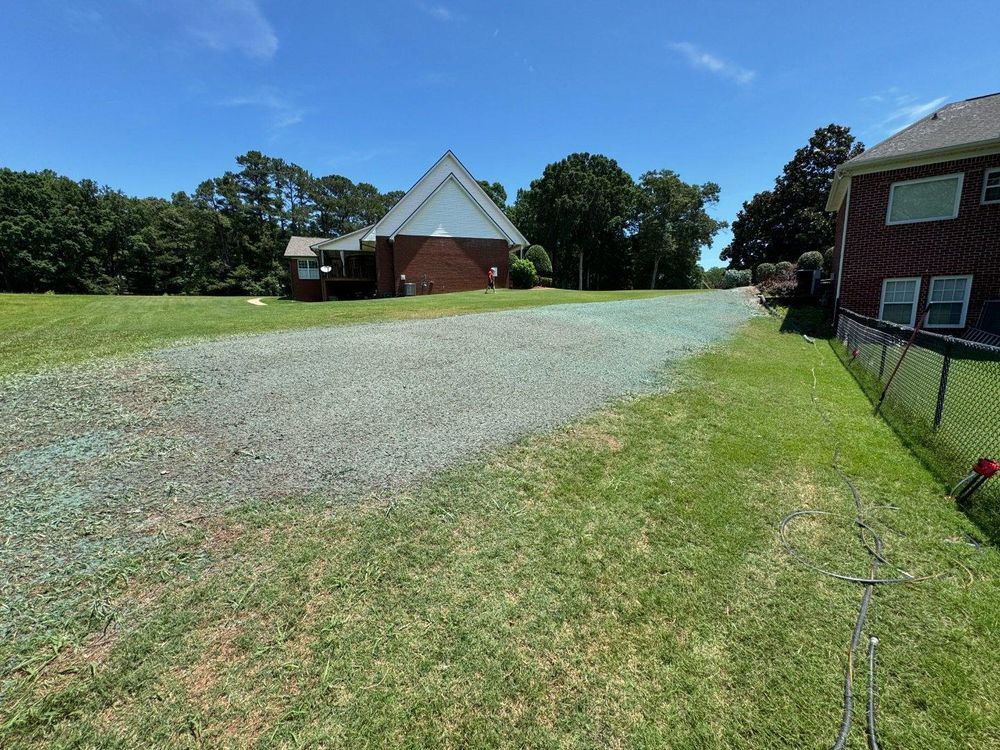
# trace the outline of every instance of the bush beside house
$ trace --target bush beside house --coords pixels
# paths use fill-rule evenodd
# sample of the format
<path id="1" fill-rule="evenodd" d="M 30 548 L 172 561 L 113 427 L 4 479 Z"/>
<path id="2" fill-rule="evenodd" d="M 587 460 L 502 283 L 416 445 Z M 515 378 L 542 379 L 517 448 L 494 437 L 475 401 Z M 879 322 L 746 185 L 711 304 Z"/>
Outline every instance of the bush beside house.
<path id="1" fill-rule="evenodd" d="M 795 272 L 790 270 L 784 271 L 777 271 L 758 283 L 757 285 L 760 293 L 768 297 L 787 299 L 795 296 L 798 289 L 798 282 Z"/>
<path id="2" fill-rule="evenodd" d="M 551 277 L 553 272 L 551 259 L 545 250 L 541 245 L 535 244 L 529 247 L 525 254 L 525 259 L 531 262 L 534 266 L 537 273 L 540 277 Z"/>
<path id="3" fill-rule="evenodd" d="M 823 254 L 817 251 L 810 251 L 801 254 L 797 262 L 797 267 L 801 270 L 818 270 L 822 268 L 824 261 Z"/>
<path id="4" fill-rule="evenodd" d="M 758 265 L 755 272 L 755 281 L 759 284 L 771 277 L 776 273 L 776 268 L 775 264 L 766 262 Z"/>
<path id="5" fill-rule="evenodd" d="M 517 258 L 511 261 L 510 270 L 510 277 L 514 288 L 523 289 L 533 288 L 539 278 L 534 265 L 530 260 Z"/>

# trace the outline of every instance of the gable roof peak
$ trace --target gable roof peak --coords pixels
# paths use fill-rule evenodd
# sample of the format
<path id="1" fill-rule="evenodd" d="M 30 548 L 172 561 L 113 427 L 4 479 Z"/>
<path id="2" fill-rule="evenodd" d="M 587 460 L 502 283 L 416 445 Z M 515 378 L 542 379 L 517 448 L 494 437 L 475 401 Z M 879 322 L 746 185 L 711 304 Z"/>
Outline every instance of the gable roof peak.
<path id="1" fill-rule="evenodd" d="M 489 196 L 450 147 L 421 177 L 393 207 L 376 223 L 375 227 L 364 236 L 365 241 L 380 236 L 393 237 L 417 210 L 452 176 L 462 186 L 472 200 L 508 240 L 511 245 L 527 246 L 528 242 L 524 236 Z"/>

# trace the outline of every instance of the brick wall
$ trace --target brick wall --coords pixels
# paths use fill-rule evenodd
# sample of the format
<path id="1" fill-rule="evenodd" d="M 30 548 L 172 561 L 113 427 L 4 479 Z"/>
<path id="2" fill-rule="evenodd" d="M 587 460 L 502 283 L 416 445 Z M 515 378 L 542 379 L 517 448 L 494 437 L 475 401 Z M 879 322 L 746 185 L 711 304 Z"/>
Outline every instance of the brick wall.
<path id="1" fill-rule="evenodd" d="M 924 309 L 931 276 L 969 274 L 973 276 L 967 322 L 974 325 L 985 300 L 1000 298 L 1000 204 L 982 205 L 981 200 L 985 169 L 1000 167 L 1000 154 L 985 156 L 852 177 L 840 297 L 840 306 L 868 316 L 878 316 L 883 278 L 921 277 L 919 310 Z M 959 173 L 965 173 L 957 218 L 891 226 L 886 224 L 890 186 L 897 181 Z M 838 215 L 836 252 L 838 264 L 846 200 Z M 943 329 L 941 333 L 956 333 L 960 331 Z"/>
<path id="2" fill-rule="evenodd" d="M 377 236 L 375 248 L 376 260 L 376 277 L 378 294 L 382 296 L 396 294 L 398 285 L 398 276 L 395 269 L 393 248 L 388 237 L 384 236 Z"/>
<path id="3" fill-rule="evenodd" d="M 302 301 L 321 301 L 321 288 L 319 280 L 301 279 L 298 278 L 297 260 L 293 258 L 289 260 L 290 268 L 291 294 L 294 299 Z"/>
<path id="4" fill-rule="evenodd" d="M 405 274 L 408 280 L 420 284 L 425 273 L 428 281 L 433 283 L 433 292 L 449 292 L 485 289 L 488 269 L 493 266 L 498 267 L 497 287 L 508 286 L 508 245 L 504 239 L 459 238 L 397 235 L 392 246 L 394 274 L 393 279 L 397 281 L 400 274 Z"/>

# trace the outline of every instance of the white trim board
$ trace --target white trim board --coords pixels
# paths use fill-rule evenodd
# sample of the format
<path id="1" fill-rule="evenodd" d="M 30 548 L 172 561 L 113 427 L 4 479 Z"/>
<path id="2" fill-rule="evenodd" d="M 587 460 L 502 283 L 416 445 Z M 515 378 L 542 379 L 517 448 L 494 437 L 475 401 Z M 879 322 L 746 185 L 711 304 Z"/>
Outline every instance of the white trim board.
<path id="1" fill-rule="evenodd" d="M 837 275 L 835 298 L 835 305 L 839 305 L 845 259 L 847 240 L 848 224 L 850 212 L 850 184 L 848 184 L 844 218 L 841 236 L 841 242 Z"/>
<path id="2" fill-rule="evenodd" d="M 838 209 L 844 197 L 847 185 L 851 176 L 899 170 L 912 167 L 968 159 L 1000 152 L 1000 139 L 990 139 L 983 141 L 908 154 L 891 156 L 868 160 L 852 165 L 851 161 L 845 162 L 836 169 L 826 207 L 826 211 L 834 211 Z"/>

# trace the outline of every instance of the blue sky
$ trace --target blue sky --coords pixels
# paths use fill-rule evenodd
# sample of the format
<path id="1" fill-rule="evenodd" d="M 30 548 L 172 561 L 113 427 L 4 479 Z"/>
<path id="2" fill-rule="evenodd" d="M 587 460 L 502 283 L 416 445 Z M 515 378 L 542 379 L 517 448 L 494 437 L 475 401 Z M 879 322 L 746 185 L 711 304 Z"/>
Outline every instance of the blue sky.
<path id="1" fill-rule="evenodd" d="M 731 221 L 743 200 L 770 186 L 781 167 L 817 126 L 845 123 L 869 146 L 945 102 L 1000 90 L 996 52 L 1000 5 L 993 2 L 934 3 L 670 2 L 625 3 L 416 0 L 393 2 L 304 2 L 269 0 L 36 0 L 30 3 L 1 0 L 5 31 L 0 63 L 0 166 L 30 170 L 49 168 L 77 179 L 88 177 L 131 194 L 169 196 L 234 167 L 233 157 L 254 148 L 299 164 L 318 175 L 337 173 L 387 189 L 408 188 L 445 149 L 452 148 L 478 178 L 501 181 L 511 196 L 543 172 L 544 165 L 577 150 L 608 154 L 636 177 L 648 169 L 671 168 L 690 182 L 716 181 L 723 189 L 717 216 Z M 702 258 L 710 266 L 728 240 L 727 233 Z"/>

